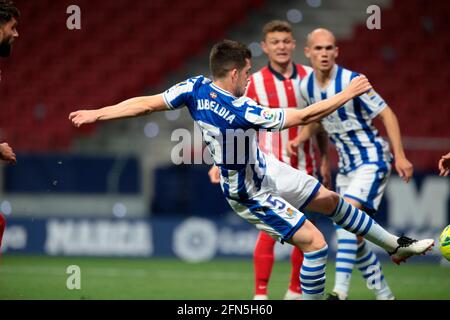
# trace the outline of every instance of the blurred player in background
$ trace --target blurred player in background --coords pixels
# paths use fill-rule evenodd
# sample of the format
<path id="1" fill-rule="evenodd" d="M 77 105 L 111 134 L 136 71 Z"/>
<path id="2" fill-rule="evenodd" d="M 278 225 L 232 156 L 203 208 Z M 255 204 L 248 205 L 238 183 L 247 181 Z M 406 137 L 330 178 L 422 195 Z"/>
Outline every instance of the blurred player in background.
<path id="1" fill-rule="evenodd" d="M 263 39 L 261 46 L 269 61 L 267 66 L 256 72 L 251 76 L 246 95 L 261 105 L 272 108 L 301 108 L 306 105 L 300 94 L 300 81 L 313 71 L 310 67 L 293 63 L 293 56 L 296 46 L 296 42 L 293 36 L 292 28 L 288 21 L 272 20 L 263 27 Z M 299 127 L 294 127 L 284 131 L 276 132 L 260 131 L 259 136 L 259 145 L 262 151 L 275 157 L 279 160 L 310 175 L 316 176 L 316 164 L 312 138 L 298 146 L 296 155 L 288 155 L 286 149 L 286 143 L 298 135 Z M 274 248 L 276 240 L 260 230 L 254 251 L 255 291 L 254 300 L 268 300 L 268 285 L 274 262 Z M 294 300 L 301 298 L 300 275 L 300 270 L 303 259 L 303 252 L 294 246 L 291 256 L 291 275 L 289 287 L 284 297 L 285 300 Z M 331 176 L 328 164 L 328 137 L 320 131 L 316 136 L 320 152 L 322 184 L 328 188 Z M 210 178 L 213 183 L 219 183 L 219 170 L 216 166 L 210 170 Z"/>
<path id="2" fill-rule="evenodd" d="M 448 176 L 448 175 L 450 172 L 450 152 L 445 155 L 442 156 L 439 162 L 439 165 L 438 165 L 440 172 L 440 176 Z"/>
<path id="3" fill-rule="evenodd" d="M 6 57 L 10 56 L 12 48 L 12 44 L 18 36 L 17 26 L 20 15 L 19 10 L 17 9 L 12 1 L 4 0 L 0 0 L 0 57 L 6 58 Z M 16 164 L 16 156 L 11 147 L 5 142 L 0 144 L 0 159 L 9 163 Z M 6 222 L 4 217 L 0 212 L 0 249 Z M 1 81 L 1 69 L 0 71 L 0 83 Z"/>
<path id="4" fill-rule="evenodd" d="M 398 121 L 393 111 L 375 91 L 372 90 L 346 103 L 343 107 L 317 123 L 307 126 L 298 137 L 288 144 L 289 152 L 295 152 L 294 148 L 315 131 L 324 129 L 336 147 L 339 155 L 339 172 L 336 179 L 337 192 L 348 202 L 371 215 L 377 211 L 391 172 L 392 155 L 389 150 L 389 144 L 379 136 L 377 130 L 372 124 L 372 119 L 378 117 L 383 123 L 387 131 L 395 156 L 395 168 L 404 181 L 408 182 L 413 173 L 413 166 L 406 158 L 402 144 Z M 348 86 L 351 80 L 360 74 L 348 70 L 334 63 L 338 53 L 334 35 L 326 29 L 317 29 L 309 34 L 305 54 L 309 58 L 314 71 L 301 84 L 301 94 L 311 104 L 326 99 L 340 92 Z M 362 237 L 357 236 L 335 225 L 337 236 L 336 278 L 334 289 L 328 299 L 342 300 L 347 298 L 352 273 L 355 263 L 368 283 L 378 280 L 378 285 L 372 286 L 378 300 L 393 300 L 394 296 L 384 278 L 381 266 L 375 254 L 369 247 Z"/>
<path id="5" fill-rule="evenodd" d="M 193 119 L 202 130 L 204 140 L 208 147 L 215 164 L 220 167 L 220 183 L 225 197 L 235 212 L 259 229 L 269 233 L 282 243 L 287 242 L 298 247 L 305 254 L 300 274 L 302 290 L 302 299 L 323 299 L 325 285 L 328 247 L 322 234 L 300 211 L 304 209 L 324 214 L 344 228 L 366 238 L 388 251 L 394 262 L 404 261 L 413 255 L 424 254 L 434 245 L 434 239 L 417 240 L 393 235 L 377 224 L 365 213 L 345 201 L 337 194 L 323 187 L 315 178 L 284 163 L 260 150 L 257 140 L 257 129 L 281 130 L 318 121 L 328 115 L 353 98 L 371 89 L 371 85 L 364 76 L 355 77 L 342 92 L 305 109 L 283 108 L 272 109 L 258 105 L 254 100 L 243 96 L 248 84 L 251 65 L 251 53 L 246 46 L 232 40 L 223 40 L 213 46 L 210 56 L 210 66 L 213 80 L 200 76 L 190 78 L 173 86 L 161 94 L 132 98 L 114 105 L 93 110 L 80 110 L 70 113 L 69 120 L 77 127 L 92 122 L 147 115 L 154 112 L 171 110 L 187 107 Z"/>

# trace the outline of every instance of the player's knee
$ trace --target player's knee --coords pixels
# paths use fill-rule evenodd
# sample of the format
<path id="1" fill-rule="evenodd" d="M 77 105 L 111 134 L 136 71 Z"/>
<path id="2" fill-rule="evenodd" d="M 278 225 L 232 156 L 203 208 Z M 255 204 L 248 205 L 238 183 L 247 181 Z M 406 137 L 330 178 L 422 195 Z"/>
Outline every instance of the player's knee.
<path id="1" fill-rule="evenodd" d="M 324 208 L 326 213 L 328 214 L 332 214 L 335 210 L 338 205 L 340 200 L 340 196 L 335 192 L 326 189 L 324 196 L 325 199 L 324 204 Z"/>
<path id="2" fill-rule="evenodd" d="M 309 232 L 308 236 L 303 242 L 301 245 L 301 250 L 304 252 L 313 252 L 322 249 L 327 244 L 323 235 L 317 228 L 313 227 L 308 229 L 308 233 Z"/>
<path id="3" fill-rule="evenodd" d="M 309 252 L 313 252 L 324 248 L 327 244 L 323 235 L 317 228 L 312 235 L 313 236 L 311 241 L 308 247 L 310 247 L 306 250 L 304 251 Z"/>

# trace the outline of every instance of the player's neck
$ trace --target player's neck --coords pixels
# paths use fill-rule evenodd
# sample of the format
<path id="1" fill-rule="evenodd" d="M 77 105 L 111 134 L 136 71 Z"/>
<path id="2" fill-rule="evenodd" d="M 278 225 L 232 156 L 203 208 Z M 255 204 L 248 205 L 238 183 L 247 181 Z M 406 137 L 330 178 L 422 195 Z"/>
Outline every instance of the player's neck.
<path id="1" fill-rule="evenodd" d="M 314 70 L 314 73 L 317 81 L 320 87 L 324 88 L 327 86 L 331 79 L 333 74 L 333 68 L 329 69 L 331 70 L 317 70 L 319 69 Z"/>
<path id="2" fill-rule="evenodd" d="M 293 72 L 293 65 L 292 61 L 290 61 L 284 64 L 279 64 L 272 61 L 269 62 L 271 68 L 275 71 L 282 75 L 284 78 L 288 79 L 292 76 Z"/>
<path id="3" fill-rule="evenodd" d="M 235 97 L 234 88 L 231 81 L 228 79 L 218 79 L 213 81 L 213 84 L 223 90 L 229 93 Z"/>

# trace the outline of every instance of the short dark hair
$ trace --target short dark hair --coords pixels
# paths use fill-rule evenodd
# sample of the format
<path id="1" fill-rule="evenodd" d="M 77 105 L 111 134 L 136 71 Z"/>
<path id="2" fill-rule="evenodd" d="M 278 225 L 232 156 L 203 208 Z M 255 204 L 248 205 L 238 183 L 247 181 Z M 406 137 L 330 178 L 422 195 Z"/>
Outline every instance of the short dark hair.
<path id="1" fill-rule="evenodd" d="M 251 51 L 243 44 L 236 41 L 228 40 L 223 40 L 213 46 L 210 55 L 210 70 L 212 74 L 213 78 L 224 78 L 228 72 L 235 68 L 241 71 L 246 65 L 246 59 L 251 59 Z"/>
<path id="2" fill-rule="evenodd" d="M 284 32 L 293 33 L 291 24 L 289 22 L 282 20 L 273 20 L 264 25 L 264 26 L 262 30 L 263 34 L 263 39 L 265 40 L 268 33 L 275 32 Z"/>
<path id="3" fill-rule="evenodd" d="M 8 22 L 14 17 L 17 21 L 18 20 L 20 16 L 20 12 L 19 11 L 13 2 L 14 1 L 6 0 L 0 0 L 0 26 Z"/>

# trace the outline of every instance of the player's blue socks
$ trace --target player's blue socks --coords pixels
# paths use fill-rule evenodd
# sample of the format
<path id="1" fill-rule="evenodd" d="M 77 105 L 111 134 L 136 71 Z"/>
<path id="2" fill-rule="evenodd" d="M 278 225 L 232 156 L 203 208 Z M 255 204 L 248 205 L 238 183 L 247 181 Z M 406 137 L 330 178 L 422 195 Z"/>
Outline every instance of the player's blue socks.
<path id="1" fill-rule="evenodd" d="M 366 280 L 368 288 L 374 290 L 378 300 L 379 299 L 389 299 L 394 297 L 385 279 L 383 274 L 381 265 L 373 251 L 369 247 L 365 240 L 358 244 L 357 255 L 357 261 L 356 261 L 358 269 L 362 272 L 363 276 Z"/>
<path id="2" fill-rule="evenodd" d="M 390 252 L 396 249 L 398 245 L 397 242 L 397 237 L 391 234 L 374 221 L 371 217 L 361 210 L 348 203 L 341 197 L 340 200 L 334 212 L 332 213 L 331 218 L 336 224 L 348 231 L 364 237 L 370 241 Z"/>
<path id="3" fill-rule="evenodd" d="M 351 278 L 352 273 L 354 266 L 356 262 L 357 244 L 357 240 L 356 235 L 349 232 L 336 225 L 335 225 L 337 240 L 336 270 L 336 274 L 335 283 L 334 287 L 333 292 L 338 293 L 341 299 L 346 299 L 348 294 Z"/>
<path id="4" fill-rule="evenodd" d="M 326 245 L 322 249 L 312 252 L 304 253 L 304 258 L 302 266 L 300 272 L 300 279 L 302 291 L 302 300 L 318 300 L 323 299 L 325 285 L 326 273 L 325 275 L 327 256 L 328 258 L 328 246 Z"/>

